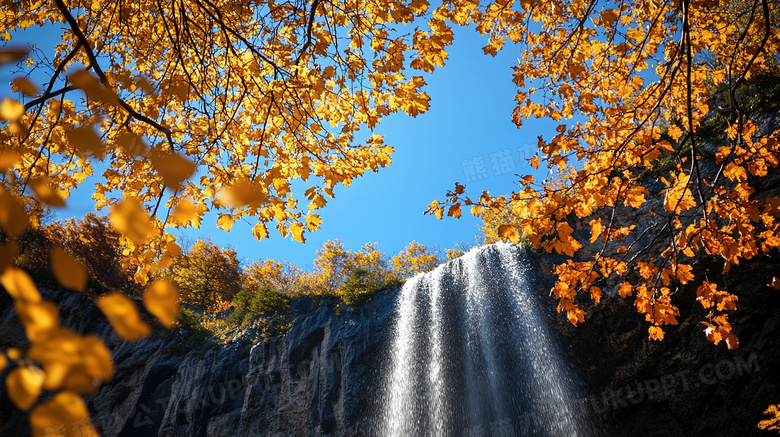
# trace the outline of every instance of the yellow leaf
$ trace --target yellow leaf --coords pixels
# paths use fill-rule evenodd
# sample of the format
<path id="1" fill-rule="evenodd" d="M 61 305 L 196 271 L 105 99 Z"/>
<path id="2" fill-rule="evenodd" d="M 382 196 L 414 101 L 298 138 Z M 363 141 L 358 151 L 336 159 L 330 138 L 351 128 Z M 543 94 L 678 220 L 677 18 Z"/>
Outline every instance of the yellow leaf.
<path id="1" fill-rule="evenodd" d="M 82 263 L 72 256 L 67 254 L 60 247 L 53 247 L 51 255 L 52 270 L 58 282 L 66 288 L 76 291 L 84 291 L 87 283 L 87 275 L 86 270 Z"/>
<path id="2" fill-rule="evenodd" d="M 162 177 L 165 185 L 170 188 L 175 189 L 185 180 L 191 176 L 195 170 L 195 163 L 190 160 L 175 153 L 169 153 L 161 152 L 154 150 L 151 154 L 151 161 L 154 167 Z"/>
<path id="3" fill-rule="evenodd" d="M 22 235 L 29 225 L 29 219 L 24 207 L 19 200 L 0 186 L 0 228 L 13 237 L 18 237 Z"/>
<path id="4" fill-rule="evenodd" d="M 42 301 L 41 295 L 33 281 L 27 273 L 20 269 L 15 267 L 9 266 L 5 270 L 0 277 L 0 282 L 6 291 L 14 300 L 35 303 Z"/>
<path id="5" fill-rule="evenodd" d="M 669 136 L 673 138 L 677 142 L 681 136 L 682 138 L 683 132 L 679 127 L 673 125 L 669 127 L 668 132 Z"/>
<path id="6" fill-rule="evenodd" d="M 498 234 L 500 238 L 509 240 L 515 243 L 518 243 L 520 239 L 520 235 L 514 225 L 504 224 L 498 227 Z"/>
<path id="7" fill-rule="evenodd" d="M 21 156 L 17 152 L 11 151 L 2 151 L 0 154 L 0 173 L 4 173 L 11 169 L 19 160 Z"/>
<path id="8" fill-rule="evenodd" d="M 234 218 L 228 214 L 220 213 L 217 222 L 217 226 L 225 231 L 229 232 L 232 227 L 234 223 Z"/>
<path id="9" fill-rule="evenodd" d="M 48 177 L 42 177 L 40 178 L 35 178 L 30 180 L 29 184 L 30 186 L 36 194 L 40 201 L 49 206 L 56 207 L 65 207 L 65 201 L 51 184 L 51 183 Z"/>
<path id="10" fill-rule="evenodd" d="M 321 218 L 316 214 L 312 213 L 308 213 L 306 217 L 306 226 L 310 232 L 313 232 L 319 228 L 322 222 Z"/>
<path id="11" fill-rule="evenodd" d="M 39 92 L 38 87 L 25 78 L 19 78 L 13 79 L 12 84 L 12 89 L 21 91 L 24 95 L 31 96 L 36 96 Z"/>
<path id="12" fill-rule="evenodd" d="M 263 223 L 257 223 L 253 228 L 253 235 L 257 240 L 261 240 L 268 237 L 268 231 L 266 225 Z"/>
<path id="13" fill-rule="evenodd" d="M 25 57 L 29 51 L 29 49 L 20 47 L 14 48 L 4 47 L 0 49 L 0 66 L 5 64 L 17 62 Z"/>
<path id="14" fill-rule="evenodd" d="M 45 377 L 44 373 L 39 368 L 31 366 L 21 366 L 11 370 L 6 377 L 6 390 L 9 397 L 18 408 L 24 411 L 29 410 L 41 394 Z"/>
<path id="15" fill-rule="evenodd" d="M 15 302 L 15 309 L 24 327 L 27 338 L 33 342 L 59 326 L 60 320 L 57 306 L 52 302 L 47 301 L 33 302 L 19 300 Z"/>
<path id="16" fill-rule="evenodd" d="M 130 341 L 136 341 L 148 336 L 151 332 L 150 328 L 141 318 L 137 308 L 133 301 L 126 296 L 118 292 L 114 292 L 100 297 L 96 300 L 96 304 L 107 317 L 115 331 L 124 339 Z"/>
<path id="17" fill-rule="evenodd" d="M 174 209 L 171 213 L 171 217 L 173 225 L 187 226 L 191 224 L 197 227 L 200 219 L 200 214 L 197 205 L 187 198 L 180 198 Z"/>
<path id="18" fill-rule="evenodd" d="M 112 105 L 117 103 L 117 96 L 109 89 L 103 86 L 98 80 L 98 79 L 86 70 L 82 69 L 74 72 L 67 79 L 77 88 L 82 89 L 87 96 L 89 98 L 101 101 L 106 104 Z"/>
<path id="19" fill-rule="evenodd" d="M 461 205 L 459 204 L 455 204 L 449 207 L 447 214 L 449 216 L 453 216 L 456 218 L 460 218 L 461 214 Z"/>
<path id="20" fill-rule="evenodd" d="M 11 122 L 16 121 L 21 118 L 25 111 L 24 105 L 17 101 L 9 98 L 4 98 L 0 106 L 0 120 L 11 121 Z"/>
<path id="21" fill-rule="evenodd" d="M 179 315 L 179 289 L 175 284 L 166 279 L 158 279 L 145 289 L 143 296 L 143 302 L 148 311 L 152 314 L 166 327 L 171 327 L 175 322 Z"/>
<path id="22" fill-rule="evenodd" d="M 66 132 L 66 136 L 69 144 L 76 149 L 86 153 L 89 153 L 101 160 L 106 149 L 99 136 L 91 126 L 82 126 Z"/>
<path id="23" fill-rule="evenodd" d="M 267 200 L 267 195 L 263 191 L 259 184 L 255 183 L 244 177 L 242 177 L 225 189 L 221 191 L 218 198 L 219 202 L 233 208 L 240 208 L 246 206 L 251 206 L 258 207 Z"/>
<path id="24" fill-rule="evenodd" d="M 63 391 L 55 395 L 52 399 L 37 406 L 30 414 L 30 422 L 32 437 L 51 437 L 54 429 L 58 436 L 68 437 L 85 436 L 98 436 L 97 431 L 91 423 L 86 405 L 80 396 L 70 391 Z"/>
<path id="25" fill-rule="evenodd" d="M 138 199 L 131 197 L 123 199 L 118 205 L 111 205 L 110 210 L 110 222 L 117 230 L 132 240 L 137 244 L 144 244 L 152 235 L 156 230 L 155 226 Z"/>
<path id="26" fill-rule="evenodd" d="M 142 137 L 131 132 L 127 132 L 120 135 L 116 138 L 116 142 L 120 147 L 124 151 L 129 155 L 134 156 L 146 156 L 149 149 Z"/>
<path id="27" fill-rule="evenodd" d="M 43 389 L 52 391 L 60 389 L 73 390 L 83 394 L 89 394 L 94 392 L 100 382 L 109 380 L 113 375 L 113 366 L 110 352 L 99 337 L 92 335 L 82 336 L 66 328 L 61 327 L 50 331 L 32 343 L 28 353 L 28 358 L 41 364 L 46 375 Z"/>
<path id="28" fill-rule="evenodd" d="M 305 239 L 303 235 L 304 231 L 304 226 L 300 223 L 296 222 L 291 224 L 289 229 L 292 234 L 293 239 L 302 243 L 305 243 Z"/>
<path id="29" fill-rule="evenodd" d="M 539 158 L 535 156 L 531 158 L 530 159 L 530 163 L 532 167 L 532 168 L 537 169 L 539 168 Z"/>

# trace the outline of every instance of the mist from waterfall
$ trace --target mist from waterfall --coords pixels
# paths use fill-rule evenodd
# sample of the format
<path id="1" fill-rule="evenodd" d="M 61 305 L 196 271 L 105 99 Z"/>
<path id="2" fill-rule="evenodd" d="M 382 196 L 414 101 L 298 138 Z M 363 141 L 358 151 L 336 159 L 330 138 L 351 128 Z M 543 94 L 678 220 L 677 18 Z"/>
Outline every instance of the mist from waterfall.
<path id="1" fill-rule="evenodd" d="M 382 404 L 376 435 L 395 436 L 533 435 L 544 436 L 584 436 L 592 435 L 576 401 L 580 395 L 571 366 L 561 353 L 537 298 L 538 291 L 532 290 L 528 267 L 522 249 L 512 244 L 499 243 L 477 249 L 426 274 L 418 275 L 407 281 L 399 294 L 389 360 L 382 387 Z"/>

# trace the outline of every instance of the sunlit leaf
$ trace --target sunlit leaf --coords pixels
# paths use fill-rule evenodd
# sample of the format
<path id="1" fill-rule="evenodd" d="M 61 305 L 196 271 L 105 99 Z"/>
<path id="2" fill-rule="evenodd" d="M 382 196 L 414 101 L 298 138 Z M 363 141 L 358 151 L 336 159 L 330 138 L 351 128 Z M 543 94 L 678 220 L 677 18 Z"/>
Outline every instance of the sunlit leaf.
<path id="1" fill-rule="evenodd" d="M 137 198 L 125 198 L 120 203 L 111 206 L 110 222 L 119 231 L 138 244 L 143 244 L 156 231 L 156 227 Z"/>
<path id="2" fill-rule="evenodd" d="M 99 136 L 91 126 L 82 126 L 69 131 L 66 134 L 69 144 L 76 149 L 91 154 L 97 158 L 102 160 L 106 148 Z"/>
<path id="3" fill-rule="evenodd" d="M 49 206 L 56 207 L 65 207 L 65 201 L 63 198 L 52 185 L 50 179 L 45 177 L 40 178 L 35 178 L 30 180 L 29 184 L 40 201 Z"/>
<path id="4" fill-rule="evenodd" d="M 15 121 L 22 117 L 25 112 L 24 105 L 17 101 L 9 98 L 4 98 L 2 102 L 0 102 L 0 120 L 11 121 Z"/>
<path id="5" fill-rule="evenodd" d="M 150 327 L 141 318 L 137 308 L 133 301 L 126 296 L 118 292 L 114 292 L 106 295 L 100 296 L 95 303 L 107 317 L 115 331 L 124 339 L 130 341 L 136 341 L 141 339 L 150 335 L 151 331 Z"/>
<path id="6" fill-rule="evenodd" d="M 59 389 L 72 390 L 85 395 L 94 393 L 101 382 L 110 380 L 113 375 L 113 364 L 110 352 L 100 338 L 94 335 L 82 336 L 66 328 L 58 328 L 48 332 L 40 338 L 33 342 L 28 352 L 28 357 L 40 364 L 44 371 L 46 378 L 44 385 L 44 390 L 55 390 Z"/>
<path id="7" fill-rule="evenodd" d="M 153 150 L 150 157 L 152 163 L 157 171 L 161 175 L 166 186 L 173 189 L 179 186 L 181 183 L 192 175 L 195 169 L 195 164 L 190 160 L 175 153 L 170 153 L 160 152 Z"/>
<path id="8" fill-rule="evenodd" d="M 58 282 L 64 287 L 76 291 L 84 291 L 87 283 L 87 273 L 85 268 L 81 262 L 74 257 L 66 253 L 60 248 L 56 246 L 52 248 L 51 256 L 52 270 Z"/>
<path id="9" fill-rule="evenodd" d="M 6 291 L 14 300 L 35 303 L 41 302 L 42 298 L 35 284 L 28 274 L 20 269 L 12 266 L 7 268 L 0 275 L 0 282 Z"/>
<path id="10" fill-rule="evenodd" d="M 12 47 L 4 47 L 0 49 L 0 66 L 10 63 L 18 62 L 26 57 L 30 49 L 20 47 L 16 48 Z"/>
<path id="11" fill-rule="evenodd" d="M 290 225 L 290 231 L 294 240 L 303 243 L 305 242 L 305 238 L 303 235 L 305 229 L 303 224 L 295 222 Z"/>
<path id="12" fill-rule="evenodd" d="M 515 243 L 519 242 L 520 236 L 516 228 L 513 225 L 505 224 L 498 227 L 498 234 L 500 238 L 509 240 Z"/>
<path id="13" fill-rule="evenodd" d="M 24 327 L 27 338 L 31 341 L 35 341 L 58 327 L 60 322 L 58 309 L 56 305 L 52 302 L 47 301 L 33 302 L 22 300 L 18 300 L 15 304 L 16 311 Z"/>
<path id="14" fill-rule="evenodd" d="M 86 405 L 80 396 L 70 391 L 64 391 L 54 395 L 51 399 L 36 406 L 30 414 L 30 424 L 33 437 L 50 437 L 53 430 L 57 430 L 59 436 L 75 437 L 99 435 L 92 424 Z"/>
<path id="15" fill-rule="evenodd" d="M 20 91 L 24 94 L 28 96 L 36 96 L 39 92 L 38 87 L 34 84 L 25 78 L 20 78 L 13 79 L 12 83 L 12 87 Z"/>
<path id="16" fill-rule="evenodd" d="M 19 200 L 4 189 L 0 187 L 0 228 L 13 237 L 18 237 L 26 230 L 29 224 L 29 219 L 24 207 Z"/>
<path id="17" fill-rule="evenodd" d="M 266 225 L 263 223 L 257 223 L 253 228 L 252 233 L 253 231 L 253 236 L 258 240 L 269 237 L 268 236 L 268 231 Z"/>
<path id="18" fill-rule="evenodd" d="M 165 327 L 171 327 L 177 320 L 179 313 L 179 289 L 175 284 L 166 279 L 158 279 L 145 289 L 143 296 L 143 302 L 148 311 L 156 317 Z"/>
<path id="19" fill-rule="evenodd" d="M 44 373 L 39 368 L 32 366 L 21 366 L 13 369 L 9 372 L 6 378 L 6 390 L 11 401 L 20 409 L 24 411 L 29 410 L 41 394 L 45 377 Z"/>

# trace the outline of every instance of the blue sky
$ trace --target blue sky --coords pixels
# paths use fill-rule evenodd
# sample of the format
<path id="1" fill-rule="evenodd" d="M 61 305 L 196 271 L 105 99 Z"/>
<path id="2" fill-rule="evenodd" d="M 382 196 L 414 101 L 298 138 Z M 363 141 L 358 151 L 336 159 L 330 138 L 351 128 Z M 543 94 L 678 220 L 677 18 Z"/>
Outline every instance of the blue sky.
<path id="1" fill-rule="evenodd" d="M 511 120 L 515 91 L 511 67 L 517 63 L 517 51 L 507 47 L 494 58 L 481 53 L 485 38 L 468 28 L 455 28 L 454 45 L 450 47 L 448 64 L 431 74 L 422 74 L 428 83 L 426 91 L 431 98 L 431 110 L 414 118 L 404 115 L 393 115 L 384 120 L 373 132 L 385 135 L 385 143 L 396 148 L 392 165 L 358 179 L 349 187 L 336 187 L 335 196 L 321 212 L 323 223 L 320 230 L 306 234 L 307 242 L 303 244 L 284 238 L 273 230 L 269 239 L 258 241 L 252 237 L 250 225 L 238 221 L 229 233 L 215 227 L 215 214 L 208 214 L 200 229 L 189 228 L 185 233 L 190 239 L 209 238 L 220 246 L 236 248 L 243 262 L 249 263 L 256 259 L 288 260 L 304 269 L 311 268 L 316 252 L 326 240 L 339 239 L 349 249 L 358 249 L 367 242 L 377 242 L 380 249 L 388 255 L 395 254 L 413 240 L 443 251 L 460 243 L 475 243 L 480 220 L 470 216 L 465 209 L 462 218 L 438 220 L 422 214 L 432 200 L 442 199 L 455 182 L 465 183 L 469 194 L 477 198 L 483 189 L 495 195 L 507 193 L 516 188 L 517 175 L 535 174 L 540 181 L 545 173 L 535 172 L 525 160 L 534 154 L 538 135 L 551 136 L 558 123 L 550 120 L 529 120 L 518 130 Z M 95 208 L 91 196 L 92 186 L 89 179 L 70 198 L 66 209 L 55 211 L 57 218 L 79 217 Z M 51 38 L 39 33 L 20 33 L 14 39 L 14 43 Z M 0 72 L 3 82 L 11 81 L 6 72 Z"/>

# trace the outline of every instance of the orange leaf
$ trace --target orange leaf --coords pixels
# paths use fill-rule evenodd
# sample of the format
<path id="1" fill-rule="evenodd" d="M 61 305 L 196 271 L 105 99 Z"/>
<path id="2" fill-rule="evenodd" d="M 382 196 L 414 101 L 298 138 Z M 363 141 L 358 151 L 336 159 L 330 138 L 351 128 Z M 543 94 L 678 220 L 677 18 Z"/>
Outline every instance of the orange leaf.
<path id="1" fill-rule="evenodd" d="M 148 311 L 152 314 L 166 327 L 171 327 L 177 319 L 179 314 L 179 289 L 175 284 L 166 279 L 157 279 L 144 291 L 143 302 Z"/>
<path id="2" fill-rule="evenodd" d="M 53 247 L 51 255 L 52 270 L 57 280 L 63 287 L 76 291 L 84 291 L 87 284 L 87 273 L 85 267 L 74 257 L 65 253 L 60 247 Z"/>
<path id="3" fill-rule="evenodd" d="M 518 243 L 520 239 L 520 236 L 516 228 L 512 225 L 507 224 L 503 224 L 498 227 L 498 234 L 500 238 L 509 240 L 515 243 Z"/>
<path id="4" fill-rule="evenodd" d="M 12 83 L 14 89 L 17 89 L 27 96 L 36 96 L 39 92 L 38 87 L 25 78 L 20 77 L 13 80 Z"/>
<path id="5" fill-rule="evenodd" d="M 30 186 L 36 194 L 40 201 L 47 205 L 55 207 L 65 207 L 65 201 L 51 184 L 49 178 L 44 177 L 42 178 L 35 178 L 30 180 L 29 184 Z"/>
<path id="6" fill-rule="evenodd" d="M 12 237 L 18 237 L 22 235 L 27 228 L 29 223 L 29 219 L 24 207 L 19 200 L 0 186 L 0 227 Z"/>
<path id="7" fill-rule="evenodd" d="M 42 301 L 41 296 L 35 284 L 28 274 L 19 268 L 8 266 L 0 277 L 0 282 L 7 292 L 14 300 L 36 303 Z"/>
<path id="8" fill-rule="evenodd" d="M 115 331 L 124 339 L 130 341 L 136 341 L 141 339 L 150 335 L 151 331 L 149 326 L 141 319 L 137 308 L 133 301 L 126 296 L 118 292 L 114 292 L 100 297 L 96 300 L 96 304 L 107 317 Z"/>
<path id="9" fill-rule="evenodd" d="M 98 135 L 91 126 L 83 126 L 67 132 L 66 136 L 70 145 L 76 149 L 93 155 L 101 160 L 106 148 Z"/>
<path id="10" fill-rule="evenodd" d="M 663 329 L 657 326 L 650 326 L 648 330 L 649 332 L 649 339 L 653 340 L 657 340 L 660 341 L 664 339 L 664 333 Z"/>
<path id="11" fill-rule="evenodd" d="M 155 151 L 152 151 L 150 159 L 155 169 L 161 176 L 165 185 L 172 189 L 176 189 L 181 183 L 192 175 L 196 167 L 194 162 L 176 153 L 170 153 Z"/>
<path id="12" fill-rule="evenodd" d="M 52 302 L 47 301 L 33 302 L 18 300 L 15 304 L 16 311 L 23 324 L 27 338 L 31 341 L 35 341 L 59 326 L 60 320 L 57 306 Z"/>
<path id="13" fill-rule="evenodd" d="M 33 437 L 44 437 L 52 435 L 52 430 L 63 430 L 63 434 L 57 433 L 58 436 L 95 436 L 99 434 L 91 423 L 86 405 L 80 396 L 70 391 L 64 391 L 55 395 L 52 399 L 37 406 L 30 414 L 30 424 Z"/>
<path id="14" fill-rule="evenodd" d="M 24 411 L 28 411 L 38 398 L 42 391 L 45 377 L 44 373 L 41 369 L 31 366 L 21 366 L 13 369 L 9 372 L 6 378 L 6 390 L 9 397 L 18 408 Z"/>

